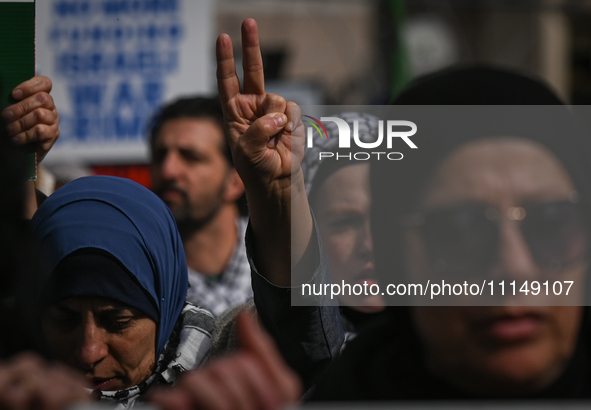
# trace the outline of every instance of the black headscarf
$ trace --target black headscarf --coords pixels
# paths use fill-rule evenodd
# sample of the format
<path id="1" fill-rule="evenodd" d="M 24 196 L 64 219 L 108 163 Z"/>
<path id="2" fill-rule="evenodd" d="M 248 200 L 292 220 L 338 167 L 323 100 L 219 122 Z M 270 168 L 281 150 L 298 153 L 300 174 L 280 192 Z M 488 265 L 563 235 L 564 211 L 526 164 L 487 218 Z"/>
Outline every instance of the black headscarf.
<path id="1" fill-rule="evenodd" d="M 413 138 L 419 148 L 409 153 L 400 161 L 373 161 L 371 170 L 372 212 L 372 229 L 374 240 L 377 273 L 400 272 L 405 259 L 401 225 L 401 219 L 415 211 L 418 204 L 436 170 L 449 155 L 462 145 L 483 138 L 516 137 L 528 139 L 543 145 L 556 155 L 569 174 L 579 194 L 579 201 L 591 204 L 591 163 L 588 159 L 591 150 L 568 109 L 548 87 L 540 81 L 516 72 L 483 66 L 449 70 L 418 80 L 394 100 L 395 104 L 416 112 L 418 106 L 455 106 L 428 109 L 429 118 L 421 117 L 417 120 L 418 132 Z M 387 277 L 381 277 L 383 283 L 392 283 Z M 531 113 L 535 111 L 536 116 L 533 123 Z M 460 106 L 470 106 L 465 110 Z M 520 110 L 518 106 L 527 106 Z"/>

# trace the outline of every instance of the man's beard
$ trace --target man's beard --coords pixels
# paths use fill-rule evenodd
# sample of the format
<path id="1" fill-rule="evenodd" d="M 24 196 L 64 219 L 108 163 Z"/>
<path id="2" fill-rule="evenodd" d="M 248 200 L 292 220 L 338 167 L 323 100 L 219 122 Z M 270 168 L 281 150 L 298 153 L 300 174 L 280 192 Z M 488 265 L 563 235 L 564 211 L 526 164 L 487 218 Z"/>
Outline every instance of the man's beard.
<path id="1" fill-rule="evenodd" d="M 195 216 L 195 212 L 190 201 L 187 193 L 183 190 L 173 187 L 166 187 L 165 189 L 173 189 L 183 197 L 181 203 L 166 203 L 171 211 L 176 221 L 178 229 L 183 239 L 191 235 L 196 232 L 201 230 L 211 222 L 219 212 L 223 204 L 222 192 L 224 187 L 218 193 L 212 203 L 206 204 L 200 208 L 200 215 Z M 158 196 L 162 197 L 162 193 L 163 189 L 156 192 Z"/>
<path id="2" fill-rule="evenodd" d="M 221 208 L 221 204 L 218 203 L 213 209 L 209 209 L 208 213 L 199 218 L 191 217 L 189 206 L 183 206 L 182 209 L 172 213 L 177 223 L 177 226 L 182 238 L 188 237 L 194 233 L 201 230 L 211 222 L 218 213 Z"/>

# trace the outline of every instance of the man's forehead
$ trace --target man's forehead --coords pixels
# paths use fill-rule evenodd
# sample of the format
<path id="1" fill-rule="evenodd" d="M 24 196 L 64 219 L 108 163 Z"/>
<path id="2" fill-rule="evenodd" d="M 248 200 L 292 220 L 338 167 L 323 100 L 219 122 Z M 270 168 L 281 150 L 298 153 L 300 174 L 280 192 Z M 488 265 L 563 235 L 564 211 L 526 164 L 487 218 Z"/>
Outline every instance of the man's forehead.
<path id="1" fill-rule="evenodd" d="M 177 146 L 183 148 L 200 148 L 204 149 L 213 145 L 222 150 L 224 142 L 224 136 L 223 131 L 219 124 L 212 119 L 205 118 L 180 118 L 168 120 L 163 123 L 155 141 L 155 146 Z"/>

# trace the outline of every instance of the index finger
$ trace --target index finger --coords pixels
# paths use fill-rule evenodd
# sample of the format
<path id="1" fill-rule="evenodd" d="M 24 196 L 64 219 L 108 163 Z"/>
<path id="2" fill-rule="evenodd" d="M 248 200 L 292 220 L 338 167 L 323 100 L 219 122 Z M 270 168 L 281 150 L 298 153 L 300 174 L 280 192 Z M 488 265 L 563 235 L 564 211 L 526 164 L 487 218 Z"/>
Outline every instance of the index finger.
<path id="1" fill-rule="evenodd" d="M 240 94 L 240 84 L 236 72 L 231 39 L 227 34 L 223 34 L 218 37 L 216 44 L 217 74 L 218 90 L 221 102 L 224 104 L 236 95 Z"/>
<path id="2" fill-rule="evenodd" d="M 250 18 L 245 20 L 242 24 L 241 30 L 242 38 L 243 65 L 244 77 L 244 94 L 265 95 L 263 62 L 259 43 L 258 28 L 255 20 Z"/>
<path id="3" fill-rule="evenodd" d="M 36 76 L 31 79 L 24 82 L 15 87 L 12 93 L 12 95 L 15 99 L 19 100 L 23 99 L 40 92 L 44 92 L 49 93 L 52 88 L 52 84 L 51 80 L 47 77 L 41 76 Z"/>

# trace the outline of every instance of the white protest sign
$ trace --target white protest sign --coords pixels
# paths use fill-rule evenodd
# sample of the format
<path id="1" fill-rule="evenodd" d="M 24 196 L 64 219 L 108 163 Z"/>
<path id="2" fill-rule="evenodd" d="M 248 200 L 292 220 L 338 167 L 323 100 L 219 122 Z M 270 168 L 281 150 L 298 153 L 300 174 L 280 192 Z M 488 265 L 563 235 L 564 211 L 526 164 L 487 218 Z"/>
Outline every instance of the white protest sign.
<path id="1" fill-rule="evenodd" d="M 142 163 L 148 160 L 145 127 L 151 115 L 162 103 L 183 95 L 213 93 L 215 84 L 214 61 L 214 33 L 215 3 L 211 0 L 42 0 L 37 2 L 36 27 L 36 61 L 38 74 L 49 76 L 55 85 L 52 94 L 61 117 L 61 134 L 60 139 L 45 161 L 81 161 L 96 164 L 123 163 Z"/>

